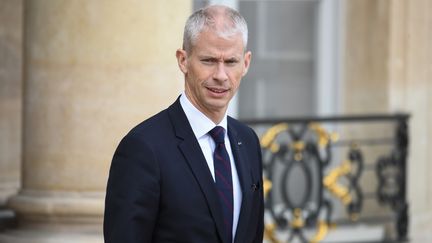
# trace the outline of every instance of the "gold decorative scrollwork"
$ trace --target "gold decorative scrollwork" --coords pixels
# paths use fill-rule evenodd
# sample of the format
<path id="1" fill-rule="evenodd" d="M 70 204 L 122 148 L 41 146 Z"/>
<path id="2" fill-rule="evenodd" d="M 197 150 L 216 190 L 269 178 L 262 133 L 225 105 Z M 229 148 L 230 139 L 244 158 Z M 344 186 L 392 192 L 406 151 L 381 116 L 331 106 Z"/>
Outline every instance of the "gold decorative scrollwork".
<path id="1" fill-rule="evenodd" d="M 264 230 L 264 237 L 272 243 L 280 243 L 280 242 L 276 237 L 275 235 L 276 225 L 273 223 L 269 224 L 266 224 Z"/>
<path id="2" fill-rule="evenodd" d="M 349 160 L 345 160 L 340 166 L 335 168 L 324 178 L 323 183 L 326 189 L 336 197 L 340 199 L 344 205 L 347 205 L 352 202 L 352 198 L 349 192 L 349 189 L 337 183 L 338 180 L 343 176 L 345 176 L 351 172 L 352 168 L 351 164 Z"/>
<path id="3" fill-rule="evenodd" d="M 317 224 L 317 229 L 316 233 L 310 241 L 310 243 L 318 243 L 323 240 L 328 233 L 330 229 L 335 227 L 334 225 L 330 225 L 326 222 L 323 220 L 319 220 Z"/>
<path id="4" fill-rule="evenodd" d="M 310 129 L 316 133 L 318 137 L 318 145 L 321 147 L 326 147 L 329 143 L 331 141 L 336 141 L 339 139 L 339 135 L 336 133 L 330 133 L 318 123 L 312 123 L 309 125 L 309 129 Z"/>
<path id="5" fill-rule="evenodd" d="M 262 147 L 268 149 L 273 153 L 277 153 L 280 149 L 280 145 L 279 144 L 275 142 L 275 139 L 279 133 L 288 130 L 288 124 L 286 123 L 280 123 L 268 129 L 267 131 L 262 137 L 260 141 Z"/>
<path id="6" fill-rule="evenodd" d="M 291 223 L 291 227 L 294 229 L 298 229 L 303 228 L 305 224 L 302 214 L 302 210 L 299 208 L 295 208 L 293 214 L 294 217 Z"/>
<path id="7" fill-rule="evenodd" d="M 294 141 L 292 148 L 293 146 L 294 152 L 295 150 L 294 159 L 297 161 L 301 161 L 303 158 L 303 152 L 305 147 L 305 143 L 302 141 L 296 141 L 295 143 Z"/>
<path id="8" fill-rule="evenodd" d="M 348 189 L 336 183 L 338 179 L 351 171 L 350 165 L 348 162 L 339 168 L 331 172 L 323 181 L 325 187 L 334 195 L 341 199 L 347 205 L 351 200 Z M 270 152 L 274 154 L 280 151 L 281 145 L 276 140 L 277 136 L 289 128 L 287 123 L 280 123 L 268 129 L 264 135 L 262 136 L 260 141 L 262 148 L 269 150 Z M 330 142 L 338 140 L 338 133 L 330 133 L 320 125 L 317 123 L 312 123 L 307 127 L 316 134 L 318 146 L 322 148 L 329 146 Z M 331 228 L 336 227 L 323 220 L 318 220 L 315 234 L 310 241 L 312 243 L 317 243 L 323 240 Z M 301 208 L 294 208 L 292 212 L 293 217 L 289 224 L 293 230 L 300 230 L 305 227 L 306 223 Z M 301 140 L 297 140 L 288 145 L 290 149 L 294 152 L 293 157 L 295 161 L 301 161 L 306 148 L 306 143 Z M 272 243 L 280 243 L 275 234 L 277 227 L 276 223 L 265 224 L 264 235 L 267 240 Z M 272 182 L 268 179 L 264 177 L 264 196 L 267 197 L 272 188 Z"/>
<path id="9" fill-rule="evenodd" d="M 263 183 L 264 197 L 267 197 L 268 192 L 271 190 L 272 186 L 272 182 L 266 178 L 264 176 Z"/>

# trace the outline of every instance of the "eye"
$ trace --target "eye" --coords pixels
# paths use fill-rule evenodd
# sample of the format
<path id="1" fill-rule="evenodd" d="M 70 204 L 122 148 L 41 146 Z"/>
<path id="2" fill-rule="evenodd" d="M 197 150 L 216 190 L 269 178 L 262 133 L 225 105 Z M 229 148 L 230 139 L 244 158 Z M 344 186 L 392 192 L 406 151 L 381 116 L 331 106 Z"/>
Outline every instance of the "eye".
<path id="1" fill-rule="evenodd" d="M 236 59 L 229 59 L 225 61 L 225 65 L 226 64 L 229 66 L 233 66 L 237 64 L 238 63 L 240 62 Z"/>
<path id="2" fill-rule="evenodd" d="M 211 65 L 215 63 L 216 62 L 215 59 L 211 58 L 204 58 L 200 60 L 201 62 L 202 63 L 206 65 Z"/>

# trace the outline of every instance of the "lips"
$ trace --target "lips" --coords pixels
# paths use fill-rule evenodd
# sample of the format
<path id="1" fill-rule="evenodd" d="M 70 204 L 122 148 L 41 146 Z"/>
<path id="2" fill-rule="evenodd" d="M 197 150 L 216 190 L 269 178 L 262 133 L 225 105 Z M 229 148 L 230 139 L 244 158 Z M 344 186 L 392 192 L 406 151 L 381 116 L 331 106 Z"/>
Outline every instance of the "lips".
<path id="1" fill-rule="evenodd" d="M 212 92 L 220 94 L 224 93 L 228 91 L 228 89 L 222 88 L 218 88 L 208 87 L 206 88 Z"/>

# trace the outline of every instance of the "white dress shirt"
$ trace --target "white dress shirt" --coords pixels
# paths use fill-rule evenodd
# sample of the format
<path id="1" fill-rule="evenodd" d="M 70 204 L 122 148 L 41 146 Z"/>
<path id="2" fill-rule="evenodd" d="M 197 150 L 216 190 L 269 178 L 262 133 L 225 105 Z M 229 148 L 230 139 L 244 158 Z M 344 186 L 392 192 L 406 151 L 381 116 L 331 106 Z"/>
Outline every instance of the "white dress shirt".
<path id="1" fill-rule="evenodd" d="M 213 153 L 216 146 L 214 141 L 208 133 L 211 130 L 216 126 L 222 126 L 225 130 L 225 145 L 230 159 L 231 165 L 233 188 L 233 230 L 232 228 L 233 241 L 235 235 L 238 222 L 242 198 L 241 189 L 230 142 L 228 135 L 227 118 L 226 113 L 220 123 L 216 124 L 195 107 L 188 99 L 183 91 L 180 98 L 180 103 L 192 128 L 195 136 L 200 146 L 206 160 L 209 169 L 215 182 L 214 164 Z"/>

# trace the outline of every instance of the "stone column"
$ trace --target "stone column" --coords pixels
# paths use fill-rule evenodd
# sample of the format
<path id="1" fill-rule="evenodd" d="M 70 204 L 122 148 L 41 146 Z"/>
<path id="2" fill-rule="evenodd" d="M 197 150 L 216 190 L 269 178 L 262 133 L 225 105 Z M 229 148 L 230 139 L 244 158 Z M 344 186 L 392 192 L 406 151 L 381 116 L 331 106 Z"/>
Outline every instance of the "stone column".
<path id="1" fill-rule="evenodd" d="M 114 151 L 122 136 L 134 125 L 167 106 L 177 97 L 183 86 L 183 80 L 175 59 L 175 50 L 180 47 L 184 23 L 191 10 L 191 2 L 184 0 L 143 1 L 125 0 L 121 1 L 57 0 L 34 0 L 25 2 L 24 88 L 23 163 L 23 183 L 21 193 L 9 201 L 9 205 L 18 214 L 19 228 L 0 235 L 0 242 L 22 243 L 103 242 L 101 234 L 105 190 L 109 166 Z"/>
<path id="2" fill-rule="evenodd" d="M 363 114 L 366 113 L 384 113 L 388 112 L 388 72 L 387 72 L 389 28 L 389 4 L 391 0 L 354 0 L 345 2 L 345 12 L 344 59 L 343 64 L 344 68 L 343 103 L 343 111 L 350 114 L 355 113 Z"/>
<path id="3" fill-rule="evenodd" d="M 431 176 L 432 170 L 432 85 L 432 47 L 431 43 L 432 37 L 432 2 L 428 0 L 404 0 L 391 2 L 391 40 L 389 44 L 390 56 L 389 60 L 390 88 L 389 99 L 391 109 L 396 111 L 405 110 L 411 113 L 410 126 L 410 142 L 408 168 L 408 194 L 410 205 L 410 237 L 412 242 L 432 242 L 432 235 L 431 231 L 432 225 L 432 180 Z"/>
<path id="4" fill-rule="evenodd" d="M 389 10 L 390 0 L 351 0 L 349 1 L 344 1 L 345 10 L 344 37 L 343 51 L 344 55 L 342 64 L 344 77 L 342 88 L 342 109 L 345 114 L 366 114 L 389 113 L 388 96 L 389 82 L 387 69 L 389 37 Z M 353 138 L 360 139 L 362 138 L 367 139 L 381 137 L 389 137 L 395 132 L 390 123 L 372 123 L 368 124 L 360 124 L 356 126 L 347 126 L 343 129 L 342 134 L 343 138 L 348 139 Z M 367 147 L 367 155 L 366 165 L 373 166 L 378 158 L 389 153 L 388 149 L 380 146 Z M 365 203 L 362 215 L 367 217 L 386 214 L 378 203 Z M 374 191 L 376 186 L 376 175 L 373 173 L 364 173 L 361 182 L 361 187 L 368 191 Z"/>
<path id="5" fill-rule="evenodd" d="M 21 138 L 22 76 L 22 10 L 23 4 L 21 0 L 16 1 L 4 0 L 0 0 L 0 210 L 4 205 L 8 197 L 16 193 L 19 187 L 21 158 Z"/>

